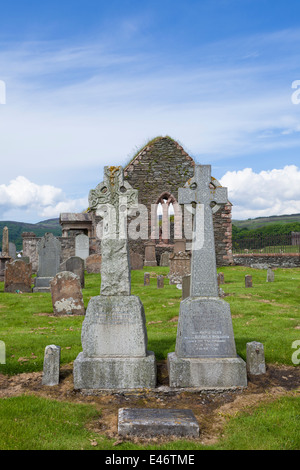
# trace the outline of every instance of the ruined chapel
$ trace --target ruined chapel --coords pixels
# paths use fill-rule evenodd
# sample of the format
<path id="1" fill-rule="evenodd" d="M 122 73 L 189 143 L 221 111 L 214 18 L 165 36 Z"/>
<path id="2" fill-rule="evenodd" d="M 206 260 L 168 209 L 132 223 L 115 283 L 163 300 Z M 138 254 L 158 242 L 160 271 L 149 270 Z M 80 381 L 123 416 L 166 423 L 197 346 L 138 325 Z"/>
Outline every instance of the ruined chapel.
<path id="1" fill-rule="evenodd" d="M 157 137 L 151 141 L 136 154 L 124 168 L 124 178 L 133 188 L 138 190 L 139 203 L 147 207 L 149 231 L 149 238 L 151 233 L 151 206 L 153 212 L 153 204 L 160 208 L 160 213 L 168 214 L 169 220 L 169 230 L 167 234 L 167 239 L 160 226 L 158 237 L 155 241 L 155 247 L 157 262 L 159 266 L 161 254 L 166 251 L 173 252 L 174 242 L 174 214 L 172 220 L 172 211 L 170 207 L 176 207 L 178 195 L 178 188 L 183 186 L 194 174 L 194 167 L 195 163 L 192 157 L 185 151 L 181 145 L 169 137 Z M 88 209 L 85 213 L 76 214 L 68 213 L 60 213 L 60 223 L 62 227 L 62 239 L 70 239 L 82 232 L 90 237 L 90 254 L 101 252 L 101 244 L 96 236 L 96 226 L 99 221 L 94 211 Z M 217 266 L 224 266 L 232 263 L 232 246 L 231 203 L 229 202 L 214 214 L 214 226 Z M 138 253 L 144 257 L 146 240 L 140 238 L 136 240 L 129 240 L 129 245 L 132 252 Z M 212 186 L 220 185 L 216 179 L 212 178 Z M 188 250 L 190 240 L 186 240 Z"/>

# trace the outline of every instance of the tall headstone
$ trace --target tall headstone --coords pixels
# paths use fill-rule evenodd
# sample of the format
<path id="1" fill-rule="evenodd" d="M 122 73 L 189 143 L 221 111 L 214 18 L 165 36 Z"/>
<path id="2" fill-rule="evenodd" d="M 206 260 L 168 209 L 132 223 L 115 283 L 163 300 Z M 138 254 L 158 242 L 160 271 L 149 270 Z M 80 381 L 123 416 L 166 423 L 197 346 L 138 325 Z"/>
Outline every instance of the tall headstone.
<path id="1" fill-rule="evenodd" d="M 131 277 L 128 243 L 124 229 L 124 223 L 127 210 L 137 204 L 137 192 L 124 180 L 122 167 L 104 167 L 104 181 L 98 185 L 96 189 L 91 191 L 89 197 L 90 207 L 96 210 L 96 215 L 103 216 L 103 226 L 101 246 L 102 257 L 101 272 L 101 284 L 100 295 L 92 298 L 89 302 L 82 328 L 81 338 L 83 351 L 79 354 L 74 362 L 74 388 L 90 390 L 100 389 L 138 389 L 156 387 L 156 363 L 154 353 L 147 350 L 147 333 L 144 309 L 139 297 L 131 295 Z"/>
<path id="2" fill-rule="evenodd" d="M 274 271 L 270 268 L 268 268 L 267 271 L 267 282 L 274 282 L 275 276 L 275 275 Z"/>
<path id="3" fill-rule="evenodd" d="M 75 255 L 83 259 L 84 261 L 89 255 L 89 237 L 84 234 L 80 234 L 76 236 L 75 241 Z"/>
<path id="4" fill-rule="evenodd" d="M 175 352 L 168 355 L 168 367 L 171 387 L 208 389 L 213 388 L 223 389 L 247 386 L 246 363 L 237 355 L 236 350 L 229 304 L 219 298 L 217 276 L 212 213 L 227 202 L 227 189 L 222 187 L 215 187 L 211 182 L 211 165 L 195 165 L 195 176 L 187 182 L 184 188 L 179 188 L 179 204 L 186 204 L 196 203 L 196 212 L 194 216 L 194 236 L 192 250 L 190 296 L 181 301 L 176 342 Z"/>
<path id="5" fill-rule="evenodd" d="M 15 243 L 11 242 L 9 242 L 9 256 L 14 260 L 15 260 L 17 256 L 16 251 L 16 247 Z"/>
<path id="6" fill-rule="evenodd" d="M 41 239 L 38 243 L 38 270 L 34 288 L 32 292 L 50 292 L 50 282 L 55 275 L 60 271 L 60 263 L 61 245 L 59 240 L 51 233 L 46 233 Z"/>

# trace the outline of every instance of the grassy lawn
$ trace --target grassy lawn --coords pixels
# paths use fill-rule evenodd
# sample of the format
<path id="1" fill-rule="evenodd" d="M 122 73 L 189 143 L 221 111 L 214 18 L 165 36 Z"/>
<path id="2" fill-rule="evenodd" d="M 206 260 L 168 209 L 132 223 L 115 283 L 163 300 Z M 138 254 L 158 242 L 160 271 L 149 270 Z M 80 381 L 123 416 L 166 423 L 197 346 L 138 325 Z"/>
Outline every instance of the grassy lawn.
<path id="1" fill-rule="evenodd" d="M 240 267 L 225 267 L 217 270 L 224 272 L 225 284 L 221 286 L 226 294 L 225 300 L 230 303 L 237 351 L 242 358 L 246 359 L 246 342 L 255 341 L 263 342 L 267 364 L 274 364 L 292 366 L 293 342 L 300 339 L 300 269 L 275 269 L 275 283 L 266 283 L 266 271 Z M 30 395 L 0 398 L 0 449 L 115 449 L 114 440 L 99 431 L 95 432 L 90 424 L 101 415 L 101 410 L 90 404 L 69 403 Z M 52 310 L 51 295 L 47 293 L 33 294 L 5 294 L 3 283 L 0 283 L 0 341 L 4 341 L 6 348 L 6 364 L 0 364 L 0 373 L 11 376 L 18 374 L 42 371 L 45 347 L 50 344 L 61 345 L 61 365 L 70 364 L 82 349 L 80 336 L 83 317 L 71 316 L 57 317 L 51 316 Z M 201 441 L 171 441 L 163 445 L 136 444 L 132 442 L 121 443 L 117 448 L 127 450 L 153 448 L 170 450 L 231 449 L 300 449 L 300 412 L 299 399 L 296 395 L 280 398 L 230 417 L 218 442 L 212 445 L 202 445 Z M 168 274 L 168 268 L 144 268 L 144 271 L 132 271 L 132 294 L 139 296 L 145 308 L 148 337 L 148 349 L 155 352 L 157 361 L 165 360 L 168 353 L 175 350 L 176 333 L 181 291 L 168 283 L 165 277 L 165 289 L 156 289 L 156 274 Z M 87 273 L 83 292 L 85 307 L 91 297 L 99 294 L 101 276 Z M 251 274 L 253 278 L 253 288 L 244 288 L 244 274 Z M 146 270 L 151 273 L 150 286 L 143 286 L 143 274 Z"/>

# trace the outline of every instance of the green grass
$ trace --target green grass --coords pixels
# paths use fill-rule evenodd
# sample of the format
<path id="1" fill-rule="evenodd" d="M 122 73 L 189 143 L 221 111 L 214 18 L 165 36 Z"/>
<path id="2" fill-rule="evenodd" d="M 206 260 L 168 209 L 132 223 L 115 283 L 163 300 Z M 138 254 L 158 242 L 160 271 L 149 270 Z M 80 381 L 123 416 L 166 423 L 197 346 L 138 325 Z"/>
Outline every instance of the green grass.
<path id="1" fill-rule="evenodd" d="M 88 423 L 101 419 L 101 412 L 91 405 L 74 404 L 30 396 L 0 399 L 0 449 L 111 449 L 115 450 L 154 449 L 168 450 L 233 449 L 296 449 L 300 447 L 299 411 L 299 397 L 286 397 L 229 418 L 221 440 L 213 446 L 204 446 L 198 441 L 172 441 L 161 446 L 136 444 L 132 442 L 124 442 L 115 448 L 114 441 L 99 432 L 88 431 Z M 300 269 L 275 269 L 275 283 L 266 283 L 266 270 L 237 267 L 224 267 L 218 270 L 224 272 L 225 284 L 221 286 L 227 295 L 224 299 L 230 304 L 237 351 L 242 358 L 246 359 L 246 343 L 254 340 L 264 343 L 266 362 L 270 364 L 283 364 L 292 366 L 293 342 L 300 339 L 300 301 Z M 4 285 L 0 282 L 0 340 L 6 343 L 6 364 L 0 364 L 0 373 L 11 375 L 42 370 L 45 347 L 50 344 L 61 345 L 61 364 L 67 364 L 73 361 L 81 350 L 81 327 L 84 316 L 53 317 L 51 295 L 47 293 L 35 294 L 4 294 Z M 145 309 L 148 338 L 148 349 L 154 352 L 158 361 L 165 360 L 168 353 L 175 350 L 177 323 L 182 292 L 165 279 L 165 289 L 156 289 L 156 274 L 168 274 L 168 268 L 147 268 L 141 271 L 132 271 L 132 294 L 140 297 Z M 85 307 L 91 297 L 100 294 L 100 275 L 87 273 L 83 292 Z M 252 274 L 253 288 L 245 288 L 244 274 Z M 143 286 L 143 277 L 145 270 L 151 273 L 150 286 Z"/>

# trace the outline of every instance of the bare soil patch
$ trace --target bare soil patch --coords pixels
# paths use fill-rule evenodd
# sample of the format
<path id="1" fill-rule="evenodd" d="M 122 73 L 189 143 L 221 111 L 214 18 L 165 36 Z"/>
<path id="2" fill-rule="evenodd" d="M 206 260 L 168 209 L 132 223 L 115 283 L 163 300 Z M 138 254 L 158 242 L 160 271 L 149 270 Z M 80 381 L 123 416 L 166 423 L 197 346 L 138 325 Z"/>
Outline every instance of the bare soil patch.
<path id="1" fill-rule="evenodd" d="M 90 429 L 111 438 L 116 439 L 116 447 L 121 441 L 118 436 L 117 427 L 118 409 L 123 407 L 128 408 L 164 408 L 191 409 L 197 418 L 200 428 L 199 442 L 206 444 L 213 444 L 219 439 L 228 417 L 233 416 L 242 411 L 247 411 L 261 404 L 275 400 L 282 396 L 294 395 L 299 392 L 300 378 L 300 367 L 269 365 L 266 374 L 259 376 L 248 376 L 248 387 L 244 389 L 221 391 L 209 391 L 173 390 L 168 387 L 168 375 L 166 361 L 158 362 L 158 387 L 153 390 L 112 392 L 102 391 L 95 395 L 89 395 L 79 391 L 75 391 L 73 387 L 73 365 L 69 364 L 61 367 L 60 381 L 59 385 L 51 387 L 42 385 L 42 372 L 25 373 L 14 376 L 0 375 L 0 398 L 5 398 L 27 394 L 31 394 L 45 398 L 78 403 L 93 404 L 99 411 L 99 419 L 88 425 Z M 166 441 L 162 439 L 154 439 L 157 443 Z M 145 443 L 145 439 L 134 440 Z"/>

